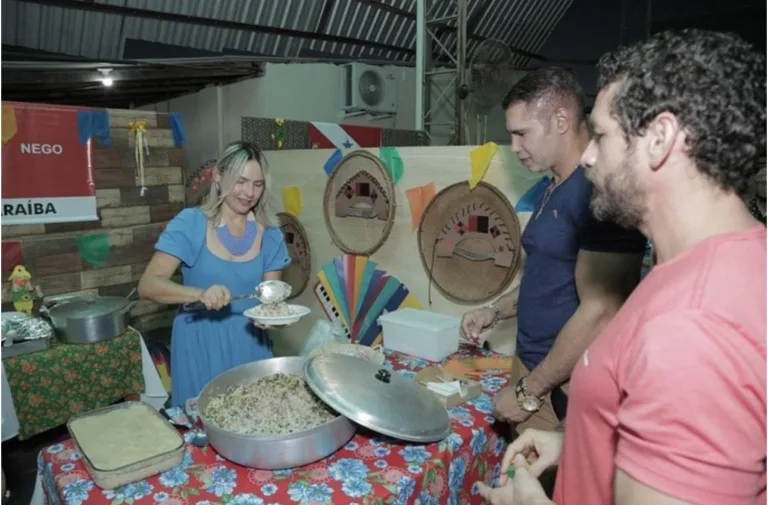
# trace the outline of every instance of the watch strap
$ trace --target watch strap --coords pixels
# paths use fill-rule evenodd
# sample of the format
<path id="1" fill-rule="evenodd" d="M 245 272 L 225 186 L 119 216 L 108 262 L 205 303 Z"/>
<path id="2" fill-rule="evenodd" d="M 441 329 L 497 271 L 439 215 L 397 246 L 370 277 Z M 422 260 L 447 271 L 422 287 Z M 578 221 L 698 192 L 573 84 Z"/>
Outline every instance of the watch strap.
<path id="1" fill-rule="evenodd" d="M 537 397 L 529 393 L 527 389 L 527 382 L 526 377 L 521 377 L 518 381 L 515 387 L 516 396 L 519 404 L 523 408 L 523 404 L 531 401 L 535 401 L 537 405 L 535 411 L 540 409 L 544 402 L 544 396 Z"/>
<path id="2" fill-rule="evenodd" d="M 495 326 L 498 322 L 500 319 L 500 310 L 497 304 L 495 302 L 490 304 L 487 308 L 489 308 L 492 312 L 493 316 L 493 320 L 492 321 L 491 326 Z"/>

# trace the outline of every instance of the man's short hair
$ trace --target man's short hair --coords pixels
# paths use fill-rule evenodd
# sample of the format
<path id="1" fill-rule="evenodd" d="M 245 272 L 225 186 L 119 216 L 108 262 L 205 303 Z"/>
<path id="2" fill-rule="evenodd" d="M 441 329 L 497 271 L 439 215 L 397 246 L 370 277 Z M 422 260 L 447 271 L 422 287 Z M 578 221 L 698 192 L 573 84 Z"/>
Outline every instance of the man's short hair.
<path id="1" fill-rule="evenodd" d="M 669 112 L 675 115 L 687 133 L 689 153 L 699 171 L 725 190 L 743 194 L 752 176 L 762 168 L 760 162 L 766 156 L 766 57 L 737 35 L 688 28 L 678 32 L 661 32 L 644 41 L 604 55 L 598 63 L 598 86 L 602 88 L 616 82 L 621 83 L 611 105 L 611 113 L 617 120 L 628 142 L 644 133 L 650 122 L 662 112 Z"/>
<path id="2" fill-rule="evenodd" d="M 548 67 L 534 70 L 523 76 L 511 89 L 502 101 L 502 106 L 504 110 L 518 103 L 535 106 L 543 112 L 547 111 L 547 117 L 558 108 L 564 107 L 574 112 L 577 124 L 585 119 L 585 100 L 583 90 L 573 74 L 564 69 L 556 67 Z"/>

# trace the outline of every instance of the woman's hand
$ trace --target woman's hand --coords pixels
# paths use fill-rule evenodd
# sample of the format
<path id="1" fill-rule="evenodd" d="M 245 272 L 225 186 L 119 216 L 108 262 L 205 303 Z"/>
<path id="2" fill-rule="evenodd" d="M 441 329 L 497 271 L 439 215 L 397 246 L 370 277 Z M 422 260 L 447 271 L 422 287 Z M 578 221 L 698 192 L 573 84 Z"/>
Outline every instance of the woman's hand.
<path id="1" fill-rule="evenodd" d="M 253 319 L 251 319 L 252 322 L 255 327 L 263 330 L 267 330 L 272 328 L 272 326 L 264 324 L 261 323 Z"/>
<path id="2" fill-rule="evenodd" d="M 266 330 L 285 327 L 287 325 L 269 325 L 263 324 L 253 319 L 251 320 L 255 327 L 259 328 L 260 329 Z"/>
<path id="3" fill-rule="evenodd" d="M 227 305 L 228 305 L 231 299 L 231 293 L 224 285 L 213 285 L 200 294 L 199 301 L 203 303 L 208 310 L 218 310 Z"/>

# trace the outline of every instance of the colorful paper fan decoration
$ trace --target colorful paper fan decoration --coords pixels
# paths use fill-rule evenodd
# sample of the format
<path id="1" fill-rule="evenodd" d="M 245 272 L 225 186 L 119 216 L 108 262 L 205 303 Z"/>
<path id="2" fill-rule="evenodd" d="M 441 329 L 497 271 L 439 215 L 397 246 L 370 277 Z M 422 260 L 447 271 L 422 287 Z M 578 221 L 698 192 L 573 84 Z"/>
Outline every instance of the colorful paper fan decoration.
<path id="1" fill-rule="evenodd" d="M 330 320 L 339 320 L 346 329 L 350 342 L 371 346 L 379 344 L 382 338 L 382 330 L 377 321 L 380 315 L 402 308 L 422 308 L 421 304 L 398 279 L 379 267 L 367 257 L 347 254 L 336 258 L 320 268 L 315 286 L 315 293 Z"/>

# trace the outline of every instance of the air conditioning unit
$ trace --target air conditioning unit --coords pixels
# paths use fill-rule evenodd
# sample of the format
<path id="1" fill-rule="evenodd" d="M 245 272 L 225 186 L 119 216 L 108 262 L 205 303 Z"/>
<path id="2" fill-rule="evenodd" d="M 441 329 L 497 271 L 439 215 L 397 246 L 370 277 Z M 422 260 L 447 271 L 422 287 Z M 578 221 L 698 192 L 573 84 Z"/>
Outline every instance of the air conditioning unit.
<path id="1" fill-rule="evenodd" d="M 343 64 L 342 109 L 346 112 L 367 112 L 383 114 L 396 114 L 397 90 L 397 84 L 394 72 L 380 67 L 357 63 Z"/>

